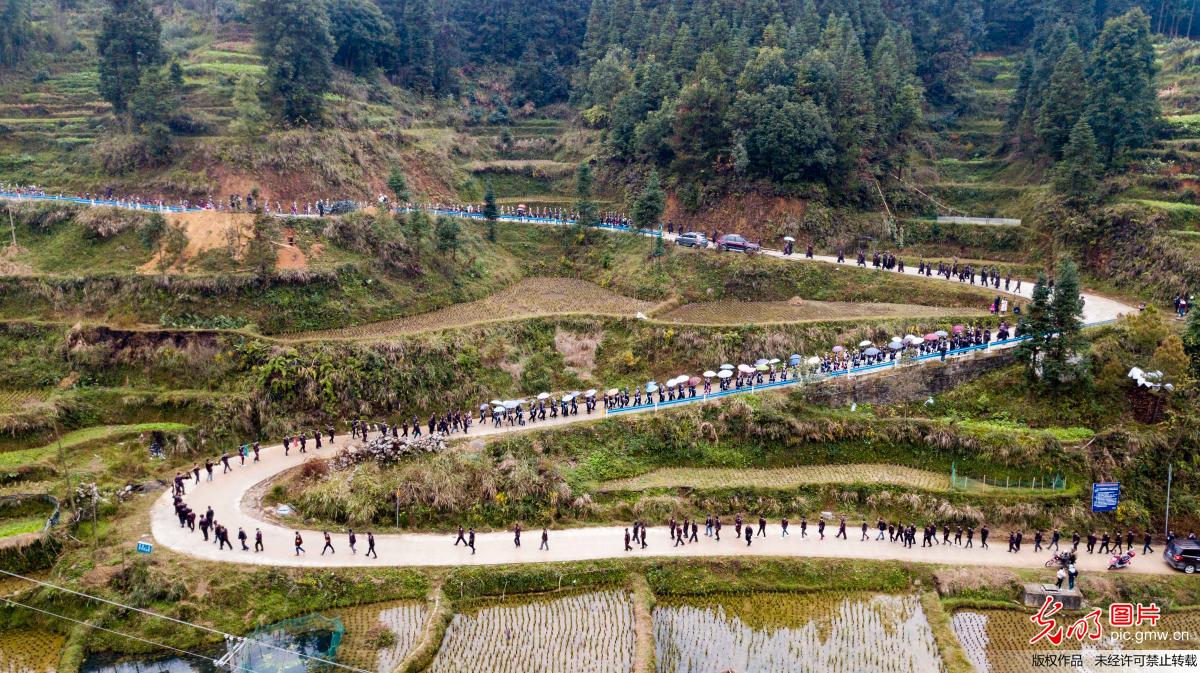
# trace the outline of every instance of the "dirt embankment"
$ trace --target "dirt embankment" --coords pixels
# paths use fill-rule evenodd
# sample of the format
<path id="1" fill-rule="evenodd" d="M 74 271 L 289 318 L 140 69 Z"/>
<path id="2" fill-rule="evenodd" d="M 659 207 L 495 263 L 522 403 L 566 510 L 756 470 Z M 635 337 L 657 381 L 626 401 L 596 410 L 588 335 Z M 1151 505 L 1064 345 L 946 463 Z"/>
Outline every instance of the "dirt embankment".
<path id="1" fill-rule="evenodd" d="M 182 226 L 188 240 L 185 249 L 173 268 L 187 270 L 189 264 L 205 252 L 221 248 L 235 250 L 239 256 L 251 235 L 254 216 L 246 213 L 212 212 L 190 212 L 167 215 L 168 222 L 173 226 Z M 302 250 L 294 245 L 288 245 L 288 232 L 281 229 L 280 240 L 275 242 L 278 249 L 276 268 L 280 270 L 303 270 L 308 268 L 308 260 Z M 141 273 L 159 273 L 159 262 L 163 251 L 159 251 L 152 259 L 138 269 Z"/>
<path id="2" fill-rule="evenodd" d="M 684 209 L 675 194 L 669 195 L 664 220 L 710 234 L 714 231 L 722 233 L 738 233 L 752 240 L 776 241 L 782 236 L 797 233 L 805 216 L 808 202 L 793 198 L 748 193 L 728 196 L 716 204 L 693 213 Z"/>

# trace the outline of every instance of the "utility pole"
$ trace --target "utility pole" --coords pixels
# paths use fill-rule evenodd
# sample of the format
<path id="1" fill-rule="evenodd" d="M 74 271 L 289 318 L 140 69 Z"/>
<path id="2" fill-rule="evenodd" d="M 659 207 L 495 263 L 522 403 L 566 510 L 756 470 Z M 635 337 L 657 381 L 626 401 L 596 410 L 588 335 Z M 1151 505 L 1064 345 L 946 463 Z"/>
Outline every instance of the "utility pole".
<path id="1" fill-rule="evenodd" d="M 17 243 L 15 228 L 15 223 L 13 213 L 11 207 L 7 208 L 10 220 L 11 242 L 12 247 L 16 249 Z"/>

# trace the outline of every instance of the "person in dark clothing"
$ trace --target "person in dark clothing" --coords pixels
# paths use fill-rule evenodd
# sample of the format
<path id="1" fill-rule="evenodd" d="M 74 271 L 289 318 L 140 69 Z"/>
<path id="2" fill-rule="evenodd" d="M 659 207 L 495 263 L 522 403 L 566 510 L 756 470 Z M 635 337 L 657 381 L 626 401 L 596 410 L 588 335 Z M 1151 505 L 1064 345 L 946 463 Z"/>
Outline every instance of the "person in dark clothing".
<path id="1" fill-rule="evenodd" d="M 818 524 L 818 532 L 821 540 L 825 539 L 824 538 L 825 523 L 824 519 L 819 519 Z"/>
<path id="2" fill-rule="evenodd" d="M 352 555 L 356 555 L 356 536 L 353 530 L 349 528 L 348 533 L 348 545 L 352 552 Z"/>
<path id="3" fill-rule="evenodd" d="M 691 531 L 690 542 L 698 542 L 698 526 L 697 522 L 693 521 L 691 523 Z"/>
<path id="4" fill-rule="evenodd" d="M 719 517 L 714 517 L 714 535 L 716 541 L 720 541 L 720 532 L 722 525 Z"/>
<path id="5" fill-rule="evenodd" d="M 788 530 L 789 522 L 786 517 L 781 519 L 781 537 L 788 537 L 789 535 Z"/>
<path id="6" fill-rule="evenodd" d="M 372 532 L 368 531 L 367 535 L 368 549 L 366 555 L 367 557 L 378 558 L 375 547 L 375 540 Z"/>
<path id="7" fill-rule="evenodd" d="M 966 543 L 964 548 L 972 548 L 973 546 L 974 531 L 973 527 L 967 527 L 967 534 Z"/>
<path id="8" fill-rule="evenodd" d="M 261 552 L 264 550 L 262 534 L 261 529 L 256 528 L 255 539 L 255 546 L 254 550 L 256 553 Z"/>
<path id="9" fill-rule="evenodd" d="M 475 543 L 475 531 L 471 527 L 468 532 L 467 544 L 471 549 L 473 556 L 476 552 Z"/>
<path id="10" fill-rule="evenodd" d="M 544 527 L 541 536 L 541 542 L 539 550 L 549 550 L 548 541 L 548 529 Z"/>
<path id="11" fill-rule="evenodd" d="M 1058 552 L 1059 548 L 1059 542 L 1061 537 L 1061 533 L 1057 528 L 1052 532 L 1052 536 L 1050 542 L 1047 546 L 1047 550 L 1052 549 Z"/>
<path id="12" fill-rule="evenodd" d="M 1151 548 L 1152 538 L 1151 534 L 1148 531 L 1143 534 L 1143 555 L 1153 553 L 1153 549 Z"/>
<path id="13" fill-rule="evenodd" d="M 839 537 L 846 540 L 846 528 L 845 521 L 844 517 L 840 519 L 839 525 L 839 529 L 838 533 L 835 538 Z"/>
<path id="14" fill-rule="evenodd" d="M 980 531 L 981 548 L 985 549 L 988 548 L 987 541 L 990 531 L 987 526 L 983 526 Z"/>
<path id="15" fill-rule="evenodd" d="M 766 536 L 766 521 L 765 517 L 760 516 L 759 520 L 758 533 L 756 533 L 760 536 Z"/>
<path id="16" fill-rule="evenodd" d="M 868 541 L 868 534 L 867 532 L 869 527 L 866 521 L 864 520 L 861 525 L 861 537 L 860 541 Z"/>
<path id="17" fill-rule="evenodd" d="M 326 530 L 323 534 L 324 538 L 324 545 L 322 550 L 321 555 L 324 555 L 327 550 L 331 553 L 336 553 L 332 545 L 331 540 L 331 536 Z"/>
<path id="18" fill-rule="evenodd" d="M 1089 532 L 1087 539 L 1087 544 L 1086 549 L 1089 554 L 1093 554 L 1095 546 L 1096 546 L 1097 538 L 1094 532 Z"/>
<path id="19" fill-rule="evenodd" d="M 748 526 L 745 529 L 745 535 L 744 535 L 747 547 L 751 546 L 753 538 L 753 529 Z"/>
<path id="20" fill-rule="evenodd" d="M 515 524 L 513 532 L 514 532 L 514 544 L 516 548 L 520 548 L 521 544 L 520 538 L 521 534 L 521 527 L 519 524 Z"/>
<path id="21" fill-rule="evenodd" d="M 1042 545 L 1043 535 L 1042 531 L 1038 530 L 1035 534 L 1034 543 L 1035 544 L 1034 551 L 1037 552 L 1042 550 Z"/>
<path id="22" fill-rule="evenodd" d="M 628 552 L 628 551 L 632 551 L 631 541 L 631 537 L 630 533 L 629 528 L 625 528 L 624 533 L 624 550 Z"/>
<path id="23" fill-rule="evenodd" d="M 641 548 L 644 549 L 647 547 L 647 526 L 643 524 L 640 530 L 640 540 Z M 718 535 L 719 540 L 719 524 L 717 527 Z"/>
<path id="24" fill-rule="evenodd" d="M 305 551 L 302 546 L 302 538 L 299 532 L 297 530 L 294 537 L 295 555 L 298 556 Z"/>
<path id="25" fill-rule="evenodd" d="M 458 546 L 460 542 L 466 545 L 465 532 L 463 527 L 459 525 L 458 530 L 458 534 L 454 546 Z"/>
<path id="26" fill-rule="evenodd" d="M 807 521 L 806 516 L 802 516 L 801 525 L 801 535 L 802 539 L 806 538 Z"/>

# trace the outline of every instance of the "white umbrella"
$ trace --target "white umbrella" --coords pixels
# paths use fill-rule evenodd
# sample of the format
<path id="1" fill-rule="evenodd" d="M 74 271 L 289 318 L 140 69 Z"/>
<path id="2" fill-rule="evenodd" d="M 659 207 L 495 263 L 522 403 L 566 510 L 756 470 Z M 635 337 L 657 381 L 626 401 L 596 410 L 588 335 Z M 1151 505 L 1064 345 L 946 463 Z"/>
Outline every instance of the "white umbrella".
<path id="1" fill-rule="evenodd" d="M 590 389 L 584 393 L 585 397 L 586 397 L 590 398 L 595 396 L 598 390 L 594 389 Z"/>
<path id="2" fill-rule="evenodd" d="M 481 409 L 479 410 L 485 410 L 489 409 L 489 405 L 487 404 L 481 404 L 479 408 Z"/>
<path id="3" fill-rule="evenodd" d="M 768 361 L 768 364 L 773 365 L 778 364 L 782 361 L 778 358 L 773 358 Z"/>
<path id="4" fill-rule="evenodd" d="M 647 394 L 656 392 L 660 388 L 657 384 L 653 382 L 646 385 L 646 390 Z"/>
<path id="5" fill-rule="evenodd" d="M 754 367 L 744 364 L 738 365 L 738 371 L 745 373 L 751 373 L 755 371 Z"/>
<path id="6" fill-rule="evenodd" d="M 492 409 L 496 413 L 502 413 L 506 410 L 504 406 L 497 406 Z"/>
<path id="7" fill-rule="evenodd" d="M 500 400 L 492 400 L 490 403 L 493 405 L 503 405 L 504 402 Z"/>
<path id="8" fill-rule="evenodd" d="M 785 236 L 784 238 L 783 236 L 783 240 L 787 242 L 795 242 L 796 238 L 789 236 Z"/>
<path id="9" fill-rule="evenodd" d="M 708 370 L 703 373 L 704 378 L 711 378 L 717 376 L 717 373 L 713 371 L 709 370 Z"/>
<path id="10" fill-rule="evenodd" d="M 540 401 L 543 401 L 549 398 L 550 396 L 548 393 L 544 392 L 537 395 L 537 399 Z"/>
<path id="11" fill-rule="evenodd" d="M 869 340 L 865 340 L 861 342 L 860 341 L 859 346 L 860 348 L 864 348 L 872 346 L 872 342 Z"/>
<path id="12" fill-rule="evenodd" d="M 718 368 L 721 370 L 725 370 L 730 371 L 734 370 L 734 366 L 730 364 L 723 364 Z"/>
<path id="13" fill-rule="evenodd" d="M 575 394 L 568 394 L 563 396 L 562 401 L 565 402 L 570 402 L 575 398 Z"/>
<path id="14" fill-rule="evenodd" d="M 816 356 L 812 356 L 807 359 L 807 364 L 812 365 L 819 365 L 822 359 Z"/>
<path id="15" fill-rule="evenodd" d="M 722 370 L 718 375 L 719 378 L 725 379 L 729 378 L 733 376 L 733 372 L 729 370 Z"/>

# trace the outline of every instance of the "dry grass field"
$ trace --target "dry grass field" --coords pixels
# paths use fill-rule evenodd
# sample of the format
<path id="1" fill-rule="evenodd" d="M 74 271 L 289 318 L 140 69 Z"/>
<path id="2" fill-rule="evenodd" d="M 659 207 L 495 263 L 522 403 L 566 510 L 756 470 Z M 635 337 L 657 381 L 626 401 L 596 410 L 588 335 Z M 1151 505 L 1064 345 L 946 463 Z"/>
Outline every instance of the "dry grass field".
<path id="1" fill-rule="evenodd" d="M 430 331 L 461 328 L 474 324 L 559 315 L 600 315 L 633 318 L 638 312 L 649 313 L 656 304 L 616 294 L 587 281 L 563 278 L 529 278 L 487 297 L 473 302 L 458 304 L 433 312 L 350 328 L 293 335 L 297 339 L 373 339 Z"/>
<path id="2" fill-rule="evenodd" d="M 985 311 L 968 309 L 906 304 L 877 303 L 827 302 L 794 299 L 781 302 L 757 302 L 723 301 L 688 304 L 656 317 L 658 321 L 685 324 L 722 325 L 756 324 L 838 320 L 868 318 L 932 318 L 952 316 L 985 315 Z"/>
<path id="3" fill-rule="evenodd" d="M 822 465 L 791 468 L 754 469 L 698 468 L 668 468 L 656 470 L 631 478 L 605 482 L 600 489 L 604 491 L 639 491 L 648 489 L 685 487 L 702 489 L 713 488 L 743 487 L 787 489 L 805 485 L 871 483 L 889 484 L 932 491 L 945 491 L 949 489 L 949 479 L 947 474 L 899 466 L 879 464 L 851 464 L 847 465 Z"/>

